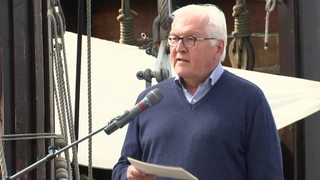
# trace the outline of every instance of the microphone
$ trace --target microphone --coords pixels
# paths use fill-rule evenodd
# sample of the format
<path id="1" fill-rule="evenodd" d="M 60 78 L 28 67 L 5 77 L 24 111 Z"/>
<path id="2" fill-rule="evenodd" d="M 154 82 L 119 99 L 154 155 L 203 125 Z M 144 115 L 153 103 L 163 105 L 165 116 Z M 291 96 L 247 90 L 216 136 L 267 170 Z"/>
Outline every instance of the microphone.
<path id="1" fill-rule="evenodd" d="M 110 121 L 106 127 L 104 129 L 105 133 L 109 135 L 119 128 L 121 128 L 128 123 L 139 114 L 148 108 L 154 105 L 159 103 L 162 100 L 163 96 L 163 95 L 159 88 L 156 88 L 152 90 L 139 102 L 130 110 L 126 110 L 123 115 L 119 116 L 118 116 Z"/>

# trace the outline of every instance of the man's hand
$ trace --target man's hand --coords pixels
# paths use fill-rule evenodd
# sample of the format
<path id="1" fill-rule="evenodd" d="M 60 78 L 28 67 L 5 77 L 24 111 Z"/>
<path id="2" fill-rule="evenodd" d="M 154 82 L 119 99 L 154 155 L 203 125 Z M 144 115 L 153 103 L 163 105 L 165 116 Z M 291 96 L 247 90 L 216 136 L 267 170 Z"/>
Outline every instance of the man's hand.
<path id="1" fill-rule="evenodd" d="M 131 165 L 129 167 L 128 165 L 127 172 L 127 180 L 155 180 L 155 176 L 153 175 L 147 174 Z"/>

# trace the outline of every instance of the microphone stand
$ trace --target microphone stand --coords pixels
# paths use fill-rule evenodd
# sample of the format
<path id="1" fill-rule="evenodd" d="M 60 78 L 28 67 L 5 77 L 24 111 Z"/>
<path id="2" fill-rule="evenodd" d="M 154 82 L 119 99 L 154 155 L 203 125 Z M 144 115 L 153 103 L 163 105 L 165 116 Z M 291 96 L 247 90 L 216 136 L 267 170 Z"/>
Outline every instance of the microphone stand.
<path id="1" fill-rule="evenodd" d="M 124 126 L 126 124 L 121 123 L 121 120 L 127 116 L 128 115 L 128 111 L 124 111 L 126 112 L 124 114 L 113 119 L 104 127 L 101 128 L 93 132 L 78 140 L 73 142 L 67 146 L 63 147 L 63 148 L 56 151 L 56 149 L 55 148 L 50 146 L 48 155 L 31 165 L 15 174 L 11 176 L 8 176 L 2 179 L 3 180 L 11 180 L 15 179 L 21 175 L 30 171 L 36 168 L 41 164 L 50 160 L 54 159 L 56 155 L 58 155 L 74 146 L 91 137 L 95 135 L 103 130 L 109 135 L 117 129 L 118 129 Z"/>

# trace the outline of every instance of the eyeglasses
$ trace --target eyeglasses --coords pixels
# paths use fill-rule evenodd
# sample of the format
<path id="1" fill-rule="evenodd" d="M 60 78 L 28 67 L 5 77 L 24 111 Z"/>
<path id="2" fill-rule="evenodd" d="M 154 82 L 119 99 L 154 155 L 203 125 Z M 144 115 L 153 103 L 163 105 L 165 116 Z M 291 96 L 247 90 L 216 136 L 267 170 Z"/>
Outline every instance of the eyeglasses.
<path id="1" fill-rule="evenodd" d="M 169 35 L 167 39 L 168 40 L 168 44 L 173 47 L 176 47 L 181 39 L 183 44 L 183 45 L 188 48 L 192 48 L 195 44 L 196 41 L 199 40 L 215 40 L 218 38 L 206 38 L 198 37 L 188 36 L 180 37 L 173 35 Z"/>

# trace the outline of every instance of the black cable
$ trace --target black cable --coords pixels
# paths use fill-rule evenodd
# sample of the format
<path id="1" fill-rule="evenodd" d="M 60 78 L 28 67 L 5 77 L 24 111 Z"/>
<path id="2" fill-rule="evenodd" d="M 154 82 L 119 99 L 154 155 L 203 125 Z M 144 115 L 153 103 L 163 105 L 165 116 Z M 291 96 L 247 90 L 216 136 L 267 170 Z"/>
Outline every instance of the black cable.
<path id="1" fill-rule="evenodd" d="M 78 0 L 78 6 L 77 25 L 77 56 L 76 75 L 75 95 L 75 109 L 74 114 L 75 112 L 74 119 L 75 139 L 76 140 L 78 140 L 79 134 L 79 113 L 80 95 L 80 91 L 81 71 L 81 64 L 82 44 L 82 40 L 83 28 L 84 4 L 84 0 Z"/>

